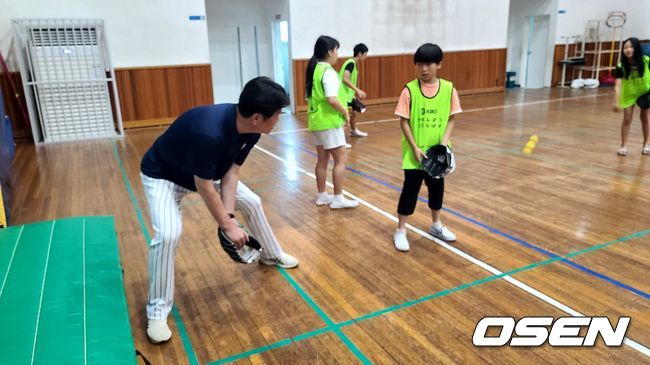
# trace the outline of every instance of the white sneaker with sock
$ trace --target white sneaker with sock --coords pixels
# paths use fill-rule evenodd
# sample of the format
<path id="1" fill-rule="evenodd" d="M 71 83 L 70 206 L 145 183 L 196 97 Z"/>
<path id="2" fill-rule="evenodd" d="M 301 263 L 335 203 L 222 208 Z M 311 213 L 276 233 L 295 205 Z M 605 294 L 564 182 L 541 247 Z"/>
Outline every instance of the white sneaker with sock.
<path id="1" fill-rule="evenodd" d="M 406 234 L 406 230 L 403 230 L 397 229 L 394 233 L 393 241 L 396 249 L 400 251 L 405 252 L 409 251 L 410 247 Z"/>
<path id="2" fill-rule="evenodd" d="M 331 202 L 330 207 L 332 209 L 337 209 L 356 208 L 359 204 L 359 202 L 355 200 L 350 200 L 343 197 L 343 195 L 335 195 Z"/>
<path id="3" fill-rule="evenodd" d="M 168 341 L 171 337 L 172 333 L 170 329 L 167 324 L 167 319 L 148 319 L 147 334 L 149 339 L 152 343 L 156 344 Z"/>
<path id="4" fill-rule="evenodd" d="M 445 241 L 456 241 L 457 238 L 455 234 L 449 230 L 446 226 L 444 226 L 440 223 L 437 224 L 435 223 L 430 227 L 429 232 L 430 234 Z"/>
<path id="5" fill-rule="evenodd" d="M 332 196 L 330 195 L 326 192 L 322 193 L 319 193 L 319 194 L 316 200 L 316 204 L 317 206 L 328 205 L 332 202 Z"/>
<path id="6" fill-rule="evenodd" d="M 367 137 L 368 135 L 368 133 L 361 131 L 358 129 L 352 129 L 350 132 L 350 136 L 355 137 Z"/>
<path id="7" fill-rule="evenodd" d="M 279 257 L 271 258 L 260 258 L 260 263 L 269 266 L 275 266 L 287 269 L 295 268 L 299 265 L 299 261 L 292 256 L 288 254 L 283 252 Z"/>

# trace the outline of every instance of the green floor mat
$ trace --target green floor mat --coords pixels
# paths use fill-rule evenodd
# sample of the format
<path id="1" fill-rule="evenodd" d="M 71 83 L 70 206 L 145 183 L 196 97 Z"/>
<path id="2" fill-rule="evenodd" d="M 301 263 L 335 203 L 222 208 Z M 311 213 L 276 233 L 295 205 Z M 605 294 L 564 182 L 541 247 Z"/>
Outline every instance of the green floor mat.
<path id="1" fill-rule="evenodd" d="M 77 217 L 10 227 L 0 230 L 0 353 L 0 364 L 136 364 L 135 350 L 129 321 L 113 217 Z"/>

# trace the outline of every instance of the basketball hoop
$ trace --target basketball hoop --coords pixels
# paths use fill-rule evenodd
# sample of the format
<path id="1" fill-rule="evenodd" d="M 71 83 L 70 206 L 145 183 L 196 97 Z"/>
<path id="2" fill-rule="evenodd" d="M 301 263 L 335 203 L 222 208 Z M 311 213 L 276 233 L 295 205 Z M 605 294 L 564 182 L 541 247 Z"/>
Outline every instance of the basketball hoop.
<path id="1" fill-rule="evenodd" d="M 611 37 L 610 54 L 608 73 L 599 78 L 600 83 L 603 85 L 613 85 L 615 82 L 615 78 L 612 73 L 614 56 L 617 34 L 620 33 L 621 38 L 623 32 L 622 28 L 626 22 L 626 13 L 621 11 L 611 11 L 613 12 L 608 12 L 608 14 L 605 22 L 608 28 L 610 28 L 612 33 Z M 622 43 L 621 46 L 622 49 Z"/>
<path id="2" fill-rule="evenodd" d="M 626 13 L 621 11 L 613 11 L 608 13 L 606 21 L 606 25 L 610 28 L 621 28 L 626 22 Z"/>

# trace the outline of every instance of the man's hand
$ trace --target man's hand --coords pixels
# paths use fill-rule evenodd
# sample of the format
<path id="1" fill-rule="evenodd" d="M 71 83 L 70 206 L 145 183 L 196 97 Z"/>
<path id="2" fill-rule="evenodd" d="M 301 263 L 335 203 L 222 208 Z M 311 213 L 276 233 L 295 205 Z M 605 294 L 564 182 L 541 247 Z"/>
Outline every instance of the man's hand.
<path id="1" fill-rule="evenodd" d="M 248 240 L 248 236 L 244 230 L 237 224 L 236 220 L 231 219 L 227 227 L 221 227 L 221 228 L 230 240 L 235 244 L 238 249 L 240 249 L 245 245 Z"/>

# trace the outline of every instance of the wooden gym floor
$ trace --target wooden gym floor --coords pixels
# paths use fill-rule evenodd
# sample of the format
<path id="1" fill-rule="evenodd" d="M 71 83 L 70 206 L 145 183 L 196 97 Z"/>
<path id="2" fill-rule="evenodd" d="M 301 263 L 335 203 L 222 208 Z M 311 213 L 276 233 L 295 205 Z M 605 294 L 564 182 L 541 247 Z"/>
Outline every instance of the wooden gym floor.
<path id="1" fill-rule="evenodd" d="M 449 246 L 425 237 L 431 219 L 425 201 L 419 202 L 408 233 L 412 251 L 402 254 L 393 248 L 394 215 L 403 177 L 400 165 L 400 128 L 392 113 L 394 105 L 372 107 L 358 119 L 370 137 L 352 140 L 345 190 L 363 201 L 357 210 L 337 211 L 315 206 L 314 150 L 305 115 L 283 117 L 272 136 L 264 136 L 242 169 L 242 180 L 262 197 L 265 211 L 283 247 L 302 262 L 297 269 L 287 271 L 256 265 L 236 265 L 222 252 L 217 241 L 217 227 L 196 193 L 183 200 L 184 230 L 177 257 L 176 306 L 170 322 L 175 335 L 169 343 L 158 346 L 147 343 L 145 332 L 146 266 L 147 239 L 152 232 L 138 172 L 141 157 L 163 128 L 128 130 L 123 140 L 71 143 L 34 148 L 31 144 L 19 144 L 14 164 L 13 223 L 18 224 L 77 215 L 111 215 L 115 217 L 135 345 L 155 364 L 220 363 L 231 361 L 242 364 L 337 363 L 435 363 L 492 364 L 525 363 L 628 364 L 649 363 L 650 327 L 650 156 L 641 156 L 641 133 L 637 114 L 631 132 L 630 154 L 624 158 L 616 156 L 622 115 L 610 112 L 611 90 L 545 90 L 461 97 L 464 113 L 458 116 L 453 138 L 459 168 L 447 178 L 443 220 L 459 237 Z M 475 348 L 471 339 L 476 324 L 483 316 L 580 316 L 632 316 L 625 346 L 608 349 L 600 340 L 595 348 Z M 524 155 L 521 150 L 533 133 L 540 137 L 532 154 Z"/>

